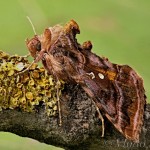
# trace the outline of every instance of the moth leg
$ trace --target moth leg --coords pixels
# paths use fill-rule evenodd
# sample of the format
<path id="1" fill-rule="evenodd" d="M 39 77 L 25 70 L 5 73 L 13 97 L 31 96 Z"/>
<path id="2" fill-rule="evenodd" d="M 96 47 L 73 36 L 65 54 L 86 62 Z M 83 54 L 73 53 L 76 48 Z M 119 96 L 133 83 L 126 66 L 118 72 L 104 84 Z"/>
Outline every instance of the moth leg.
<path id="1" fill-rule="evenodd" d="M 62 126 L 62 120 L 61 107 L 59 93 L 59 88 L 60 84 L 59 79 L 56 84 L 57 94 L 56 98 L 57 98 L 58 107 L 59 119 L 59 126 Z"/>
<path id="2" fill-rule="evenodd" d="M 16 75 L 20 75 L 24 73 L 30 69 L 31 67 L 35 62 L 35 61 L 36 60 L 32 61 L 32 63 L 24 70 L 16 74 Z"/>
<path id="3" fill-rule="evenodd" d="M 101 120 L 102 124 L 102 133 L 101 137 L 104 137 L 104 132 L 105 128 L 104 123 L 104 119 L 99 109 L 94 101 L 92 99 L 93 104 L 94 103 L 96 110 L 98 114 L 98 118 Z"/>
<path id="4" fill-rule="evenodd" d="M 22 74 L 29 70 L 33 64 L 38 62 L 42 59 L 41 58 L 44 54 L 45 50 L 41 50 L 39 54 L 39 52 L 36 53 L 36 58 L 35 58 L 33 62 L 32 60 L 32 63 L 24 70 L 18 73 L 17 74 L 17 75 Z M 27 54 L 26 57 L 30 56 L 30 54 Z M 25 56 L 24 55 L 24 57 L 25 57 Z"/>

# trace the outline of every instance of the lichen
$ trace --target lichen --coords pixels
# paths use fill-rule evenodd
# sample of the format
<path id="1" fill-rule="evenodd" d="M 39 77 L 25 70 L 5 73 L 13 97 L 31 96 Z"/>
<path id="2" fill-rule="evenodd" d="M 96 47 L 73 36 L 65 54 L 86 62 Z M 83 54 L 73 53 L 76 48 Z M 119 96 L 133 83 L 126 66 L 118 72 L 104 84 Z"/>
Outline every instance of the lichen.
<path id="1" fill-rule="evenodd" d="M 63 81 L 59 81 L 56 83 L 53 78 L 52 76 L 47 74 L 44 68 L 40 67 L 36 64 L 33 64 L 29 69 L 29 70 L 21 74 L 17 74 L 27 68 L 30 64 L 27 59 L 27 58 L 16 55 L 12 56 L 2 51 L 0 51 L 0 112 L 4 109 L 13 109 L 20 108 L 20 110 L 28 112 L 32 112 L 36 110 L 36 106 L 40 105 L 40 102 L 42 102 L 42 105 L 45 106 L 45 111 L 48 116 L 53 116 L 57 114 L 57 93 L 56 91 L 58 87 L 59 91 L 59 96 L 61 95 L 61 91 L 63 88 Z"/>

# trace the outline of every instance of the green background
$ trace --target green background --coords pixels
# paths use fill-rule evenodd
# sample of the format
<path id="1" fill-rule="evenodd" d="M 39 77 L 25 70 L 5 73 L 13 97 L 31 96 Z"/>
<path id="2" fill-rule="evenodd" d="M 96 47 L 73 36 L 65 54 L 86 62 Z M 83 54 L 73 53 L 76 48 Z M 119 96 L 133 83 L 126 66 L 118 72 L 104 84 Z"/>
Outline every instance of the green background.
<path id="1" fill-rule="evenodd" d="M 26 0 L 0 0 L 0 49 L 11 54 L 15 54 L 24 55 L 28 53 L 27 49 L 24 42 L 27 37 L 29 38 L 33 37 L 34 34 L 30 24 L 26 18 L 26 15 L 30 17 L 35 27 L 37 34 L 41 34 L 46 27 L 52 26 L 56 24 L 64 24 L 71 19 L 76 20 L 80 27 L 81 34 L 77 36 L 79 42 L 81 43 L 87 40 L 91 40 L 93 44 L 93 51 L 99 55 L 103 56 L 108 57 L 111 62 L 121 64 L 127 64 L 134 68 L 143 78 L 147 96 L 150 98 L 150 66 L 150 18 L 150 0 L 73 0 Z M 0 133 L 0 150 L 23 150 L 27 149 L 38 150 L 58 150 L 58 149 L 38 142 L 33 140 L 12 135 L 13 134 Z"/>

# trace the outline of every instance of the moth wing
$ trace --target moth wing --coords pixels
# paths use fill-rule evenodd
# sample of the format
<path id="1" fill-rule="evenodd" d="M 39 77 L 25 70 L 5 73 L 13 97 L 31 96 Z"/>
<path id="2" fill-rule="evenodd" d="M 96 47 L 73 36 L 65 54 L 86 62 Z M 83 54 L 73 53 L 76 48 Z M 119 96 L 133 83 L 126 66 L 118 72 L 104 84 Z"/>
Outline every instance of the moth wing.
<path id="1" fill-rule="evenodd" d="M 90 56 L 86 56 L 87 60 L 87 62 L 84 69 L 85 73 L 86 74 L 93 73 L 94 75 L 93 77 L 88 75 L 85 75 L 83 79 L 85 84 L 82 86 L 89 96 L 93 97 L 94 100 L 99 108 L 112 123 L 126 138 L 131 140 L 138 141 L 142 126 L 143 122 L 144 108 L 146 102 L 146 98 L 144 89 L 143 85 L 143 81 L 135 71 L 130 67 L 126 65 L 122 66 L 114 65 L 116 64 L 111 64 L 107 59 L 103 58 L 101 58 L 90 52 L 89 51 Z"/>

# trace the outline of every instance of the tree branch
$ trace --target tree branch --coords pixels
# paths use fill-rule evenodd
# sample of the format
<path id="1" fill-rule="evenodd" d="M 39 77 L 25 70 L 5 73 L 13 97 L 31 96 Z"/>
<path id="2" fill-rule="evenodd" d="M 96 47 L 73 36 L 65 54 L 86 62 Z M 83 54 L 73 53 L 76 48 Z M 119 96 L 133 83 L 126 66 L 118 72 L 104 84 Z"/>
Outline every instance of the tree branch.
<path id="1" fill-rule="evenodd" d="M 150 148 L 150 141 L 149 137 L 150 133 L 150 104 L 147 105 L 145 111 L 145 119 L 141 135 L 140 143 L 134 143 L 125 139 L 109 122 L 105 117 L 105 136 L 103 139 L 101 136 L 101 122 L 97 119 L 96 114 L 96 110 L 91 100 L 79 85 L 73 85 L 69 84 L 65 86 L 63 92 L 62 90 L 61 100 L 62 122 L 62 126 L 59 126 L 59 119 L 58 115 L 50 116 L 47 115 L 47 111 L 45 108 L 45 104 L 41 103 L 35 106 L 35 111 L 27 112 L 18 107 L 11 109 L 7 108 L 0 111 L 0 131 L 11 132 L 24 137 L 29 137 L 48 144 L 58 146 L 66 149 L 67 150 L 84 150 L 107 149 L 113 149 L 117 150 L 128 149 L 132 148 L 133 149 L 146 149 Z"/>
<path id="2" fill-rule="evenodd" d="M 142 147 L 147 148 L 150 144 L 149 136 L 150 134 L 150 105 L 147 105 L 145 113 L 145 120 L 141 137 L 141 140 L 139 144 L 134 144 L 130 141 L 126 141 L 122 135 L 116 131 L 112 125 L 107 121 L 105 120 L 106 129 L 105 130 L 105 137 L 101 139 L 101 127 L 98 121 L 95 116 L 96 111 L 90 99 L 78 85 L 66 85 L 62 95 L 61 104 L 62 108 L 63 122 L 62 127 L 58 126 L 58 117 L 49 117 L 45 115 L 45 111 L 42 107 L 38 107 L 38 112 L 34 112 L 30 113 L 18 110 L 12 110 L 8 109 L 0 112 L 0 131 L 11 132 L 24 137 L 29 137 L 45 143 L 61 147 L 72 150 L 73 149 L 78 149 L 91 150 L 104 148 L 107 149 L 111 147 L 111 149 L 120 149 L 122 146 L 122 150 L 125 147 L 130 148 L 130 146 L 137 149 Z"/>

